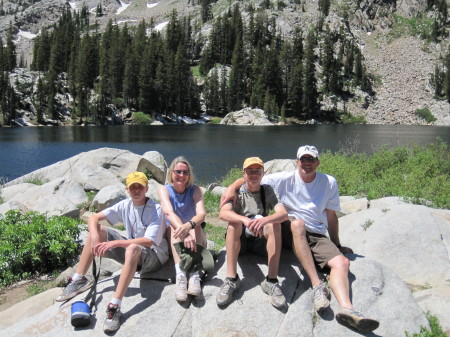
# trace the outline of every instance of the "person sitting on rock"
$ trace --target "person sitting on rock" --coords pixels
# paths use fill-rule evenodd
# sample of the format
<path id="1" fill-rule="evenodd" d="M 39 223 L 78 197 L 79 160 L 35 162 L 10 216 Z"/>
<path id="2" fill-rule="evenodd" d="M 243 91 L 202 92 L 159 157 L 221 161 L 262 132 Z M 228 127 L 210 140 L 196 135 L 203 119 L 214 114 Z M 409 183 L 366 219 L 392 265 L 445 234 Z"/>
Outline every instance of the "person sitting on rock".
<path id="1" fill-rule="evenodd" d="M 166 225 L 163 218 L 160 205 L 145 196 L 148 190 L 148 180 L 145 174 L 141 172 L 133 172 L 126 177 L 126 188 L 130 197 L 100 212 L 91 215 L 88 220 L 89 234 L 81 255 L 80 261 L 74 275 L 70 278 L 68 283 L 61 295 L 57 297 L 56 301 L 66 301 L 89 289 L 92 284 L 85 276 L 95 256 L 110 258 L 120 262 L 123 266 L 115 292 L 106 309 L 107 315 L 103 327 L 104 332 L 114 332 L 120 328 L 121 302 L 136 271 L 140 269 L 141 273 L 153 272 L 159 269 L 169 258 L 167 242 L 165 238 Z M 107 220 L 110 224 L 123 223 L 126 229 L 127 239 L 111 228 L 98 223 L 103 220 Z"/>
<path id="2" fill-rule="evenodd" d="M 245 160 L 243 166 L 243 177 L 245 184 L 241 186 L 238 193 L 236 203 L 229 202 L 221 207 L 219 217 L 223 220 L 228 221 L 226 236 L 226 244 L 227 276 L 216 297 L 217 306 L 223 306 L 229 304 L 232 300 L 233 293 L 241 286 L 241 281 L 237 272 L 238 255 L 250 251 L 268 257 L 268 274 L 261 284 L 262 291 L 269 295 L 269 300 L 275 308 L 281 309 L 286 306 L 286 300 L 277 280 L 282 243 L 281 228 L 281 221 L 287 220 L 287 212 L 270 186 L 260 184 L 264 173 L 264 163 L 259 157 L 250 157 Z M 268 215 L 271 210 L 275 210 L 274 214 Z"/>
<path id="3" fill-rule="evenodd" d="M 318 151 L 315 146 L 306 145 L 300 147 L 297 152 L 297 170 L 290 172 L 279 172 L 265 176 L 262 181 L 272 186 L 278 194 L 289 215 L 289 221 L 282 223 L 283 237 L 283 245 L 294 247 L 294 251 L 311 280 L 314 290 L 315 307 L 324 308 L 330 305 L 328 299 L 324 300 L 324 296 L 328 297 L 328 291 L 324 284 L 319 281 L 312 257 L 318 266 L 329 270 L 329 284 L 341 309 L 336 315 L 337 322 L 353 328 L 363 333 L 367 333 L 376 329 L 379 325 L 378 321 L 366 317 L 354 308 L 350 299 L 350 288 L 348 276 L 350 262 L 343 254 L 353 252 L 350 248 L 341 246 L 339 235 L 339 224 L 336 211 L 340 209 L 338 186 L 335 177 L 316 171 L 320 164 Z M 243 182 L 240 178 L 234 182 L 226 191 L 221 202 L 235 198 L 236 191 Z M 326 236 L 327 230 L 330 238 Z"/>
<path id="4" fill-rule="evenodd" d="M 177 301 L 182 302 L 186 301 L 189 295 L 198 296 L 202 294 L 200 271 L 196 270 L 191 272 L 183 269 L 180 265 L 181 258 L 179 253 L 176 248 L 176 243 L 182 243 L 183 247 L 194 252 L 207 247 L 206 236 L 202 228 L 206 214 L 204 203 L 203 194 L 199 186 L 195 185 L 195 177 L 191 165 L 183 156 L 179 156 L 172 161 L 167 173 L 167 184 L 159 188 L 158 192 L 163 212 L 170 227 L 172 252 L 174 260 L 176 273 L 176 280 L 175 297 Z"/>

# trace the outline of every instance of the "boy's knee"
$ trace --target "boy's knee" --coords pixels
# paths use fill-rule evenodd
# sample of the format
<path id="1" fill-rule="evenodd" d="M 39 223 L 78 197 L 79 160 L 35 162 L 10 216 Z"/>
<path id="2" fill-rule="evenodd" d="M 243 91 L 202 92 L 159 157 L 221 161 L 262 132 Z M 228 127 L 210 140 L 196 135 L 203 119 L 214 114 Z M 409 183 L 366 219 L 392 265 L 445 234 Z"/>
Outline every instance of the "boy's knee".
<path id="1" fill-rule="evenodd" d="M 131 244 L 126 248 L 125 257 L 126 260 L 130 259 L 134 260 L 140 257 L 141 252 L 141 248 L 139 245 L 135 244 Z"/>

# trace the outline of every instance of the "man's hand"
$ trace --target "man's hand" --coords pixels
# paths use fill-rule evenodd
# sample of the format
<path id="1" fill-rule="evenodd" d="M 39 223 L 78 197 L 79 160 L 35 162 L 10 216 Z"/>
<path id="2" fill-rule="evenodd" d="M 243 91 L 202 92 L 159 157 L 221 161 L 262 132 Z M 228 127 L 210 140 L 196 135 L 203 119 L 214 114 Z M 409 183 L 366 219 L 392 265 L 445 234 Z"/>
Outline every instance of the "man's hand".
<path id="1" fill-rule="evenodd" d="M 227 202 L 232 201 L 233 205 L 235 204 L 237 195 L 236 190 L 229 188 L 227 188 L 223 194 L 222 194 L 220 202 L 220 208 L 222 208 Z"/>

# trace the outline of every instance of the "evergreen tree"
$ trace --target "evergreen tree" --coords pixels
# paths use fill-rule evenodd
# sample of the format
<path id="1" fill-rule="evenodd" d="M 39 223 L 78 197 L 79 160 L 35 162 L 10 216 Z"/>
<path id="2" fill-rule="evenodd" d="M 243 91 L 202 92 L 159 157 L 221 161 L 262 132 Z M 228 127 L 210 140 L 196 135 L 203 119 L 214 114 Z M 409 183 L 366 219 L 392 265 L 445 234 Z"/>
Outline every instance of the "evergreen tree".
<path id="1" fill-rule="evenodd" d="M 140 87 L 139 86 L 139 75 L 141 66 L 142 54 L 145 49 L 145 46 L 147 42 L 145 21 L 141 21 L 133 38 L 131 48 L 127 51 L 126 56 L 123 85 L 123 97 L 126 105 L 128 106 L 137 107 Z"/>
<path id="2" fill-rule="evenodd" d="M 448 52 L 445 59 L 446 72 L 445 73 L 445 96 L 448 102 L 450 103 L 450 48 L 449 46 Z"/>
<path id="3" fill-rule="evenodd" d="M 240 28 L 236 27 L 237 31 L 237 35 L 234 50 L 233 49 L 232 65 L 229 78 L 228 93 L 228 110 L 230 111 L 239 110 L 242 106 L 243 101 L 245 93 L 244 81 L 243 77 L 245 73 L 243 61 L 244 61 L 243 50 L 242 29 L 242 25 Z"/>
<path id="4" fill-rule="evenodd" d="M 315 76 L 315 60 L 314 49 L 316 45 L 316 39 L 314 31 L 310 30 L 307 36 L 306 42 L 305 55 L 304 81 L 303 90 L 303 98 L 302 100 L 303 108 L 307 118 L 316 118 L 318 110 L 318 97 L 317 84 Z"/>
<path id="5" fill-rule="evenodd" d="M 205 89 L 204 93 L 205 99 L 206 112 L 216 116 L 220 110 L 220 97 L 219 78 L 218 69 L 214 68 L 211 72 L 211 76 L 206 79 L 205 84 Z"/>
<path id="6" fill-rule="evenodd" d="M 45 90 L 45 85 L 43 80 L 41 76 L 38 79 L 37 88 L 36 92 L 34 96 L 34 105 L 36 109 L 36 112 L 37 122 L 41 124 L 44 122 L 44 112 L 46 108 L 46 102 L 47 96 Z"/>
<path id="7" fill-rule="evenodd" d="M 13 39 L 13 27 L 11 22 L 10 24 L 7 32 L 6 43 L 6 47 L 4 50 L 4 62 L 5 70 L 11 71 L 15 68 L 17 63 L 16 48 Z"/>
<path id="8" fill-rule="evenodd" d="M 330 7 L 330 0 L 319 0 L 319 10 L 325 17 L 328 16 Z"/>

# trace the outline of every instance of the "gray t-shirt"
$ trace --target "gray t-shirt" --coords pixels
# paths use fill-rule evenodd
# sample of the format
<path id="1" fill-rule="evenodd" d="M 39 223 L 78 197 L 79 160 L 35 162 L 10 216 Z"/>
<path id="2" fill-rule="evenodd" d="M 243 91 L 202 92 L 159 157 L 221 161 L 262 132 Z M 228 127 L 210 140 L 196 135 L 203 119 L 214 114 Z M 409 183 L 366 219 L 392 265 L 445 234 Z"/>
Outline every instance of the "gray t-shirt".
<path id="1" fill-rule="evenodd" d="M 248 217 L 252 217 L 256 215 L 263 215 L 264 208 L 262 204 L 261 195 L 260 191 L 256 192 L 250 192 L 246 190 L 245 184 L 240 187 L 238 194 L 237 193 L 236 205 L 233 207 L 232 202 L 230 202 L 233 208 L 233 211 L 240 215 Z M 261 185 L 264 189 L 266 208 L 267 216 L 270 210 L 273 210 L 278 204 L 282 205 L 273 189 L 270 185 Z"/>
<path id="2" fill-rule="evenodd" d="M 102 211 L 109 223 L 113 225 L 121 221 L 125 226 L 128 239 L 144 237 L 152 241 L 153 242 L 152 249 L 156 252 L 161 263 L 164 264 L 168 259 L 168 244 L 165 238 L 166 225 L 163 218 L 160 205 L 156 203 L 151 199 L 146 202 L 145 206 L 135 206 L 130 198 L 128 198 L 119 202 L 112 206 Z"/>

